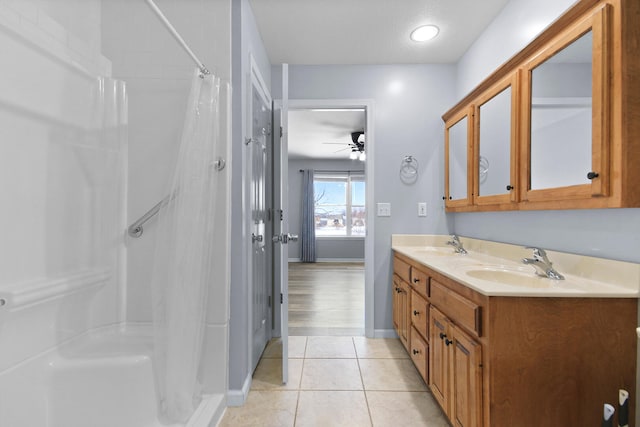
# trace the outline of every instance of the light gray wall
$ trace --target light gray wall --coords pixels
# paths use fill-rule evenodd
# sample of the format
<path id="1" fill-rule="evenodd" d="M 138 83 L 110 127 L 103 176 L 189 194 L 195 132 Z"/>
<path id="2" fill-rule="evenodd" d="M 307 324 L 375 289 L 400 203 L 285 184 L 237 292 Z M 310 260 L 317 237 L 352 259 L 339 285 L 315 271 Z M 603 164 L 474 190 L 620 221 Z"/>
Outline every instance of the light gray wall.
<path id="1" fill-rule="evenodd" d="M 289 159 L 289 223 L 290 233 L 302 235 L 301 223 L 302 211 L 302 174 L 298 170 L 305 169 L 336 171 L 364 171 L 364 163 L 358 160 L 330 160 L 308 159 Z M 316 251 L 318 260 L 327 259 L 335 260 L 344 259 L 364 259 L 364 238 L 354 238 L 348 239 L 342 238 L 334 239 L 327 237 L 316 240 Z M 289 255 L 289 260 L 299 260 L 301 256 L 299 242 L 290 242 L 288 247 Z"/>
<path id="2" fill-rule="evenodd" d="M 248 303 L 249 284 L 247 275 L 249 259 L 247 247 L 247 233 L 243 223 L 244 209 L 243 195 L 247 194 L 245 190 L 247 183 L 247 173 L 244 160 L 246 152 L 243 140 L 245 135 L 247 112 L 247 93 L 251 88 L 247 84 L 251 71 L 251 66 L 249 58 L 251 52 L 267 85 L 270 83 L 270 63 L 255 22 L 248 0 L 233 0 L 232 5 L 232 46 L 233 90 L 232 156 L 231 247 L 230 340 L 229 390 L 241 390 L 247 376 L 251 374 L 248 368 L 248 311 L 250 307 Z"/>
<path id="3" fill-rule="evenodd" d="M 550 249 L 626 261 L 640 262 L 640 209 L 611 209 L 607 210 L 579 210 L 481 213 L 462 213 L 450 214 L 452 225 L 449 231 L 465 236 L 517 244 L 539 246 Z M 528 33 L 528 29 L 543 28 L 557 18 L 572 4 L 574 0 L 512 0 L 478 39 L 459 62 L 458 69 L 457 93 L 460 98 L 474 87 L 496 68 L 522 48 L 535 36 L 534 31 Z"/>
<path id="4" fill-rule="evenodd" d="M 374 202 L 391 202 L 391 217 L 376 217 L 375 223 L 374 262 L 374 328 L 392 330 L 391 292 L 391 252 L 390 247 L 391 233 L 446 233 L 448 228 L 442 204 L 443 188 L 443 125 L 440 115 L 453 104 L 455 88 L 455 67 L 451 65 L 439 65 L 321 66 L 292 65 L 289 69 L 289 99 L 370 99 L 374 101 Z M 405 155 L 413 155 L 420 162 L 419 179 L 412 185 L 403 184 L 399 177 L 401 161 Z M 275 99 L 281 95 L 279 66 L 272 69 L 272 92 Z M 427 202 L 427 218 L 417 217 L 417 202 Z"/>
<path id="5" fill-rule="evenodd" d="M 456 102 L 469 92 L 497 68 L 523 48 L 545 28 L 571 6 L 576 0 L 511 0 L 467 51 L 457 64 L 457 97 Z"/>

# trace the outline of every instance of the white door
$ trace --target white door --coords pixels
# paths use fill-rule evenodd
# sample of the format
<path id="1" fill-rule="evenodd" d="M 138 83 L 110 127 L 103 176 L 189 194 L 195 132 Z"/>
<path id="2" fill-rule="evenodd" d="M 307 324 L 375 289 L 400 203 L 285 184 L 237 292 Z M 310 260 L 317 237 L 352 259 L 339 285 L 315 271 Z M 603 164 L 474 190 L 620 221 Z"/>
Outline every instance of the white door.
<path id="1" fill-rule="evenodd" d="M 280 305 L 276 305 L 276 316 L 280 323 L 279 327 L 282 341 L 282 369 L 283 383 L 287 384 L 288 378 L 288 244 L 288 240 L 296 240 L 297 236 L 289 235 L 288 222 L 288 133 L 287 125 L 288 121 L 288 65 L 283 63 L 282 74 L 282 103 L 279 111 L 274 110 L 274 196 L 274 211 L 275 215 L 273 240 L 274 244 L 274 278 L 275 288 L 280 290 Z"/>
<path id="2" fill-rule="evenodd" d="M 248 142 L 251 170 L 250 208 L 251 214 L 251 241 L 252 267 L 251 271 L 252 295 L 252 369 L 254 370 L 271 335 L 271 314 L 270 307 L 271 279 L 270 263 L 268 263 L 266 225 L 267 215 L 266 182 L 268 146 L 271 142 L 271 105 L 257 87 L 252 84 L 251 103 L 251 137 Z"/>

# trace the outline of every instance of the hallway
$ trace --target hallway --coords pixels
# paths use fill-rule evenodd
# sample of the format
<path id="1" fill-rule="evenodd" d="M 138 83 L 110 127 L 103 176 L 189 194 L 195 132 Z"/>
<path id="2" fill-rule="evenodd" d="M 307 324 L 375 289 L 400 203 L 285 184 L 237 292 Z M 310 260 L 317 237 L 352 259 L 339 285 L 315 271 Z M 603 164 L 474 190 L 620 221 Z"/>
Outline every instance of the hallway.
<path id="1" fill-rule="evenodd" d="M 397 339 L 370 339 L 363 337 L 352 337 L 290 336 L 289 341 L 289 384 L 281 384 L 282 373 L 281 348 L 279 340 L 272 341 L 267 347 L 253 377 L 251 390 L 244 407 L 228 407 L 220 427 L 256 426 L 265 427 L 305 426 L 334 427 L 342 426 L 357 427 L 363 426 L 390 427 L 404 426 L 447 427 L 447 423 L 405 350 Z"/>

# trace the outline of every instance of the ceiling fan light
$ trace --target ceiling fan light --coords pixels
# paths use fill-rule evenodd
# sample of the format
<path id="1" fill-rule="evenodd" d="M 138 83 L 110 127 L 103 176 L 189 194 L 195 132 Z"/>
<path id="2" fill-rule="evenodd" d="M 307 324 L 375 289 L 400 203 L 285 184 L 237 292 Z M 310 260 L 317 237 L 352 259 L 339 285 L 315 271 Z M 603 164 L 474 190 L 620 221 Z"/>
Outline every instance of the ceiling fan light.
<path id="1" fill-rule="evenodd" d="M 434 25 L 425 25 L 419 27 L 412 31 L 410 36 L 411 40 L 418 42 L 422 42 L 430 40 L 434 38 L 438 35 L 439 31 L 438 27 Z"/>
<path id="2" fill-rule="evenodd" d="M 359 156 L 359 160 L 361 161 L 365 161 L 366 159 L 366 154 L 363 150 L 362 152 L 360 152 Z"/>
<path id="3" fill-rule="evenodd" d="M 357 151 L 353 150 L 352 150 L 349 157 L 350 157 L 351 160 L 353 160 L 357 159 L 359 155 Z"/>

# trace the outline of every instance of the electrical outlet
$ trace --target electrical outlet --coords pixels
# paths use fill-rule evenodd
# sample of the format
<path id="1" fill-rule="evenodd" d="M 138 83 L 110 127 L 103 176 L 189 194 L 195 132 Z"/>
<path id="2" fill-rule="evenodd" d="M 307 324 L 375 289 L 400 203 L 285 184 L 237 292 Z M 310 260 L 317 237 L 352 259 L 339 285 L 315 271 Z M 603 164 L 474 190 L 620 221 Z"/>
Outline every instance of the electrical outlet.
<path id="1" fill-rule="evenodd" d="M 391 215 L 391 208 L 390 203 L 377 203 L 377 216 L 380 217 L 390 217 Z"/>
<path id="2" fill-rule="evenodd" d="M 426 217 L 427 215 L 427 206 L 426 202 L 422 202 L 418 203 L 418 216 L 421 217 Z"/>

